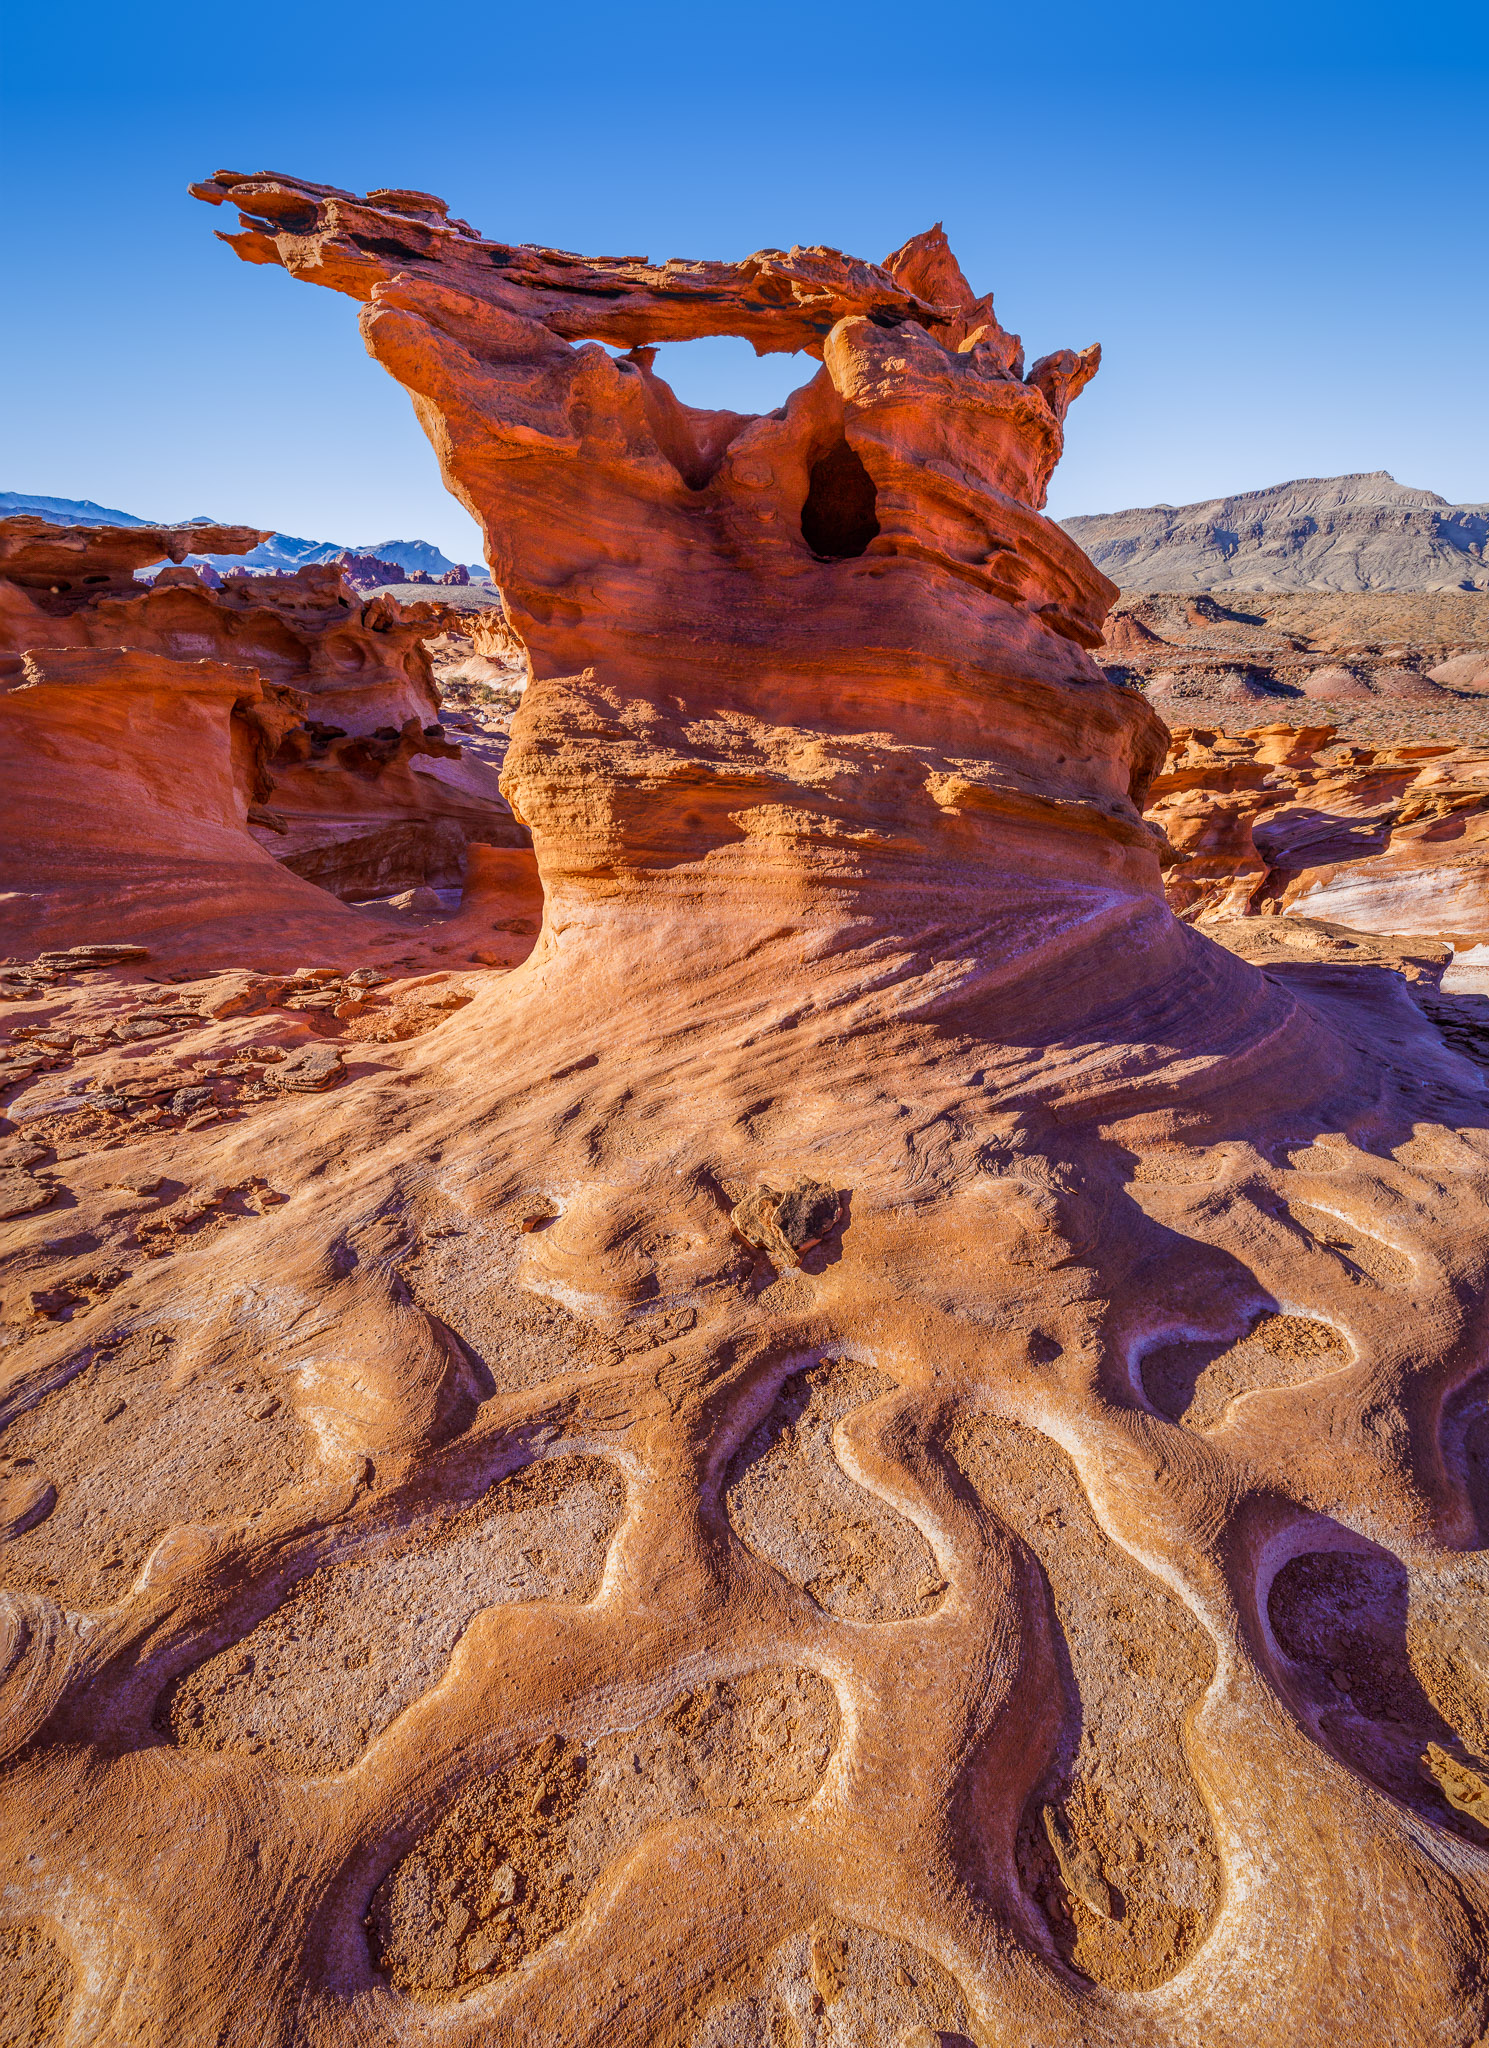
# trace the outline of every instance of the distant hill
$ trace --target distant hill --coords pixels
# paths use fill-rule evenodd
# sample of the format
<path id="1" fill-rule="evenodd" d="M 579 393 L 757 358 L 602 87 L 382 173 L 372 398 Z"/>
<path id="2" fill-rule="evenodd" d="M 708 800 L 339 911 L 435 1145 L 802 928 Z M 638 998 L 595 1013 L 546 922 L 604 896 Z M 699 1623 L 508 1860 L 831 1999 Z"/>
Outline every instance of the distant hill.
<path id="1" fill-rule="evenodd" d="M 292 571 L 311 564 L 329 561 L 345 552 L 374 557 L 402 568 L 408 574 L 420 569 L 436 577 L 458 566 L 434 545 L 421 540 L 376 542 L 349 547 L 345 543 L 316 541 L 276 533 L 243 556 L 189 556 L 188 561 L 208 561 L 220 571 L 236 568 Z M 136 526 L 209 524 L 219 523 L 201 515 L 189 520 L 156 521 L 91 502 L 0 491 L 0 518 L 25 513 L 60 524 Z M 490 581 L 485 564 L 467 564 L 471 576 L 481 581 Z"/>
<path id="2" fill-rule="evenodd" d="M 445 573 L 456 565 L 432 544 L 419 540 L 390 540 L 361 546 L 355 551 L 398 564 L 407 572 L 422 570 L 433 576 Z M 490 575 L 484 566 L 468 565 L 472 573 L 485 580 Z"/>
<path id="3" fill-rule="evenodd" d="M 118 510 L 102 507 L 91 501 L 78 501 L 16 493 L 4 492 L 0 494 L 0 517 L 31 515 L 59 524 L 111 525 L 131 527 L 156 523 Z"/>
<path id="4" fill-rule="evenodd" d="M 1433 493 L 1400 485 L 1385 471 L 1332 478 L 1299 480 L 1266 489 L 1179 507 L 1168 505 L 1066 519 L 1060 522 L 1103 572 L 1126 591 L 1148 592 L 1223 589 L 1265 591 L 1331 590 L 1345 592 L 1489 589 L 1489 504 L 1455 506 Z"/>

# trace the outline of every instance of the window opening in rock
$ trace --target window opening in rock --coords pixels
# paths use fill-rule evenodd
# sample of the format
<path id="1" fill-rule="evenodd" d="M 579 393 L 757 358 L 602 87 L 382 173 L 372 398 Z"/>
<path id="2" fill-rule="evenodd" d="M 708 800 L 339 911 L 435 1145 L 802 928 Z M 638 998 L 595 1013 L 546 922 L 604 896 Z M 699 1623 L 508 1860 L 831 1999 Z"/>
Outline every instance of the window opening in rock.
<path id="1" fill-rule="evenodd" d="M 668 384 L 682 405 L 705 410 L 727 410 L 750 416 L 767 416 L 783 406 L 794 391 L 810 382 L 822 365 L 804 353 L 771 352 L 758 357 L 751 342 L 728 334 L 659 344 L 653 363 L 654 373 Z"/>
<path id="2" fill-rule="evenodd" d="M 808 493 L 801 515 L 801 531 L 813 553 L 823 559 L 844 559 L 863 555 L 880 528 L 876 515 L 876 489 L 867 469 L 843 437 L 810 467 Z"/>
<path id="3" fill-rule="evenodd" d="M 698 404 L 698 396 L 721 397 L 719 371 L 734 370 L 736 389 L 741 380 L 755 385 L 748 397 L 774 393 L 790 381 L 799 356 L 771 356 L 756 364 L 749 344 L 730 336 L 715 336 L 663 347 L 646 342 L 625 353 L 601 342 L 619 371 L 646 378 L 645 404 L 650 427 L 659 449 L 691 491 L 704 491 L 713 480 L 734 440 L 762 417 L 785 418 L 784 407 L 768 414 L 715 403 Z M 673 373 L 685 361 L 692 365 L 692 374 L 684 377 L 682 393 L 657 365 L 662 356 Z M 743 379 L 734 350 L 743 349 L 757 371 L 765 367 L 768 376 Z"/>

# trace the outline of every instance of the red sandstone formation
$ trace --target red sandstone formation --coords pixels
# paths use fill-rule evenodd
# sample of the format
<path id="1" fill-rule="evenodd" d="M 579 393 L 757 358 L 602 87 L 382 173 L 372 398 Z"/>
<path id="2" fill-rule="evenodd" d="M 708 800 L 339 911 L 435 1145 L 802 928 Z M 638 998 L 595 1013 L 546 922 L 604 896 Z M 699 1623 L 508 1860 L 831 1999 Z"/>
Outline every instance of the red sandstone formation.
<path id="1" fill-rule="evenodd" d="M 1489 759 L 1482 750 L 1428 742 L 1379 749 L 1331 746 L 1336 729 L 1273 725 L 1234 735 L 1176 726 L 1168 759 L 1151 786 L 1148 815 L 1171 842 L 1165 890 L 1175 911 L 1205 919 L 1293 912 L 1367 932 L 1438 938 L 1464 948 L 1489 941 Z"/>
<path id="2" fill-rule="evenodd" d="M 372 589 L 405 581 L 406 573 L 401 565 L 370 555 L 344 550 L 332 559 L 332 564 L 348 584 L 357 589 Z"/>
<path id="3" fill-rule="evenodd" d="M 8 739 L 0 775 L 6 824 L 0 838 L 1 933 L 12 950 L 129 933 L 163 938 L 178 961 L 233 957 L 289 966 L 325 948 L 388 958 L 408 934 L 407 920 L 342 917 L 322 892 L 363 900 L 418 886 L 459 887 L 474 843 L 517 850 L 526 840 L 499 791 L 495 766 L 466 756 L 442 729 L 428 640 L 444 614 L 405 613 L 384 597 L 362 602 L 332 567 L 309 567 L 290 577 L 232 574 L 214 590 L 189 565 L 165 570 L 148 585 L 133 580 L 136 568 L 198 548 L 241 553 L 261 537 L 250 529 L 63 528 L 18 517 L 0 524 L 0 711 Z"/>
<path id="4" fill-rule="evenodd" d="M 1480 1960 L 1489 1895 L 1484 1270 L 1489 1253 L 1484 1088 L 1388 973 L 1262 973 L 1171 916 L 1142 802 L 1165 749 L 1157 716 L 1091 660 L 1113 592 L 1039 510 L 1069 401 L 1095 359 L 1062 354 L 1031 371 L 933 231 L 877 267 L 822 250 L 663 266 L 485 244 L 433 198 L 219 174 L 203 195 L 245 208 L 239 253 L 361 298 L 368 346 L 409 388 L 454 490 L 479 515 L 530 670 L 503 776 L 542 877 L 542 933 L 514 972 L 466 977 L 408 1041 L 350 976 L 219 977 L 162 989 L 90 955 L 18 974 L 11 1007 L 29 1076 L 11 1097 L 6 1378 L 5 1942 L 40 2038 L 212 2043 L 915 2044 L 1468 2043 L 1489 2019 Z M 650 367 L 656 342 L 724 331 L 823 360 L 778 418 L 684 408 Z M 1256 796 L 1299 749 L 1283 737 L 1227 764 L 1227 797 Z M 94 1101 L 47 1101 L 55 1057 Z"/>
<path id="5" fill-rule="evenodd" d="M 67 644 L 87 644 L 83 635 L 89 626 L 105 630 L 123 616 L 116 607 L 141 595 L 135 572 L 162 558 L 181 565 L 189 552 L 244 553 L 269 535 L 256 529 L 230 527 L 148 528 L 59 526 L 34 516 L 22 515 L 0 520 L 0 617 L 4 618 L 7 643 L 38 628 L 40 619 L 78 619 L 79 631 Z M 190 583 L 200 580 L 194 570 L 186 572 Z M 173 579 L 177 572 L 166 570 L 161 580 Z"/>

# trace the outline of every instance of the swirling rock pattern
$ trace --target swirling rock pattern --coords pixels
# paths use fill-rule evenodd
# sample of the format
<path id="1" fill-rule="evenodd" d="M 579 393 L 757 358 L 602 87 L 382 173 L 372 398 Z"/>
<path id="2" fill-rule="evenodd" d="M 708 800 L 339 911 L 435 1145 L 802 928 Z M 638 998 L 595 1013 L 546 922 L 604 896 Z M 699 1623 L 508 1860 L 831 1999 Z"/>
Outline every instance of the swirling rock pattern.
<path id="1" fill-rule="evenodd" d="M 168 1117 L 86 1145 L 64 1104 L 16 1127 L 5 1169 L 49 1178 L 50 1203 L 4 1222 L 3 1389 L 17 1500 L 44 1475 L 50 1512 L 14 1514 L 0 1640 L 4 1926 L 54 1930 L 66 2040 L 256 2048 L 506 2044 L 1226 2048 L 1366 2039 L 1468 2048 L 1488 2027 L 1484 1442 L 1489 1146 L 1483 1085 L 1379 966 L 1288 981 L 1173 920 L 1141 799 L 1165 748 L 1156 716 L 1089 659 L 1113 592 L 1039 510 L 1069 402 L 1096 361 L 1067 351 L 1031 368 L 932 231 L 879 265 L 805 249 L 724 265 L 586 259 L 484 241 L 431 197 L 218 174 L 202 195 L 243 207 L 238 253 L 361 300 L 368 346 L 409 388 L 453 488 L 479 515 L 534 677 L 515 719 L 503 786 L 533 835 L 544 925 L 523 965 L 466 979 L 470 1001 L 316 1095 L 269 1091 L 246 1123 Z M 817 355 L 823 367 L 776 417 L 693 412 L 653 374 L 653 344 L 718 331 Z M 566 1460 L 592 1460 L 573 1553 L 497 1584 L 458 1516 Z M 118 1176 L 276 1193 L 265 1214 L 140 1240 Z M 818 1242 L 778 1266 L 730 1223 L 756 1190 L 828 1187 L 839 1212 Z M 248 1735 L 247 1643 L 275 1673 L 273 1738 Z M 438 1638 L 400 1658 L 435 1531 Z M 404 1667 L 385 1711 L 358 1689 L 383 1657 Z"/>
<path id="2" fill-rule="evenodd" d="M 690 2038 L 690 2048 L 775 2048 L 782 2043 L 805 2048 L 855 2048 L 858 2043 L 883 2040 L 907 2044 L 907 2048 L 970 2048 L 975 2025 L 957 1985 L 931 1957 L 907 1943 L 823 1916 L 790 1938 L 766 1963 L 748 1993 L 720 2001 Z"/>
<path id="3" fill-rule="evenodd" d="M 1196 1618 L 1102 1534 L 1065 1453 L 1047 1437 L 1025 1427 L 993 1424 L 970 1416 L 959 1420 L 949 1440 L 953 1455 L 987 1507 L 1035 1555 L 1048 1590 L 1064 1714 L 1044 1774 L 1022 1818 L 1016 1848 L 1022 1884 L 1043 1910 L 1056 1949 L 1093 1980 L 1125 1989 L 1147 1988 L 1173 1975 L 1208 1931 L 1219 1901 L 1220 1869 L 1211 1826 L 1185 1752 L 1184 1724 L 1215 1676 L 1213 1650 Z"/>
<path id="4" fill-rule="evenodd" d="M 740 1538 L 828 1612 L 863 1622 L 896 1620 L 930 1613 L 947 1588 L 930 1548 L 912 1523 L 858 1484 L 844 1468 L 833 1441 L 835 1423 L 892 1389 L 892 1383 L 866 1368 L 841 1363 L 820 1365 L 787 1378 L 765 1419 L 753 1431 L 731 1465 L 726 1500 L 731 1525 Z"/>
<path id="5" fill-rule="evenodd" d="M 586 1600 L 595 1592 L 625 1493 L 617 1473 L 598 1458 L 568 1457 L 527 1467 L 471 1506 L 403 1530 L 377 1553 L 320 1567 L 255 1629 L 177 1683 L 166 1712 L 172 1736 L 183 1745 L 270 1755 L 281 1768 L 315 1774 L 347 1768 L 400 1711 L 439 1683 L 450 1652 L 470 1618 L 485 1607 L 533 1599 Z"/>
<path id="6" fill-rule="evenodd" d="M 744 1815 L 757 1806 L 797 1807 L 818 1789 L 837 1741 L 839 1716 L 831 1690 L 815 1673 L 766 1669 L 738 1680 L 718 1680 L 680 1696 L 661 1715 L 580 1746 L 550 1736 L 493 1783 L 474 1785 L 396 1867 L 375 1895 L 368 1923 L 377 1960 L 400 1991 L 429 2000 L 513 1968 L 571 1920 L 602 1873 L 652 1827 L 707 1811 Z"/>

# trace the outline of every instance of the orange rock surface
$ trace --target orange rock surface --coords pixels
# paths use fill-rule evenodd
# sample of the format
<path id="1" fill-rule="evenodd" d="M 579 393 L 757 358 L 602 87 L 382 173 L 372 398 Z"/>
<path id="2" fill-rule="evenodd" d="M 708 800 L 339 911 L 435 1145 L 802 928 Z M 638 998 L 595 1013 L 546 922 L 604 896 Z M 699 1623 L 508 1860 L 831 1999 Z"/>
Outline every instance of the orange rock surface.
<path id="1" fill-rule="evenodd" d="M 932 231 L 877 267 L 819 250 L 665 267 L 486 244 L 430 197 L 218 175 L 202 194 L 244 208 L 238 253 L 361 298 L 368 346 L 409 388 L 453 488 L 477 514 L 533 675 L 514 720 L 503 785 L 533 837 L 543 927 L 523 965 L 414 985 L 224 974 L 144 989 L 145 962 L 14 969 L 12 1058 L 36 1061 L 9 1101 L 5 1400 L 4 1932 L 38 2039 L 210 2043 L 914 2044 L 1467 2043 L 1486 2029 L 1489 1750 L 1483 1286 L 1489 1231 L 1485 1085 L 1385 969 L 1265 974 L 1172 915 L 1144 802 L 1167 738 L 1154 712 L 1091 661 L 1113 591 L 1038 510 L 1088 352 L 1031 371 Z M 698 415 L 653 375 L 653 344 L 722 331 L 823 360 L 778 418 Z M 47 1097 L 55 1057 L 96 1103 Z M 1257 794 L 1255 749 L 1225 794 Z"/>
<path id="2" fill-rule="evenodd" d="M 1277 725 L 1231 735 L 1211 729 L 1175 727 L 1169 756 L 1150 787 L 1148 817 L 1170 840 L 1165 889 L 1174 910 L 1204 920 L 1282 912 L 1329 921 L 1365 932 L 1439 938 L 1465 949 L 1489 942 L 1489 758 L 1482 749 L 1433 741 L 1382 748 L 1333 746 L 1335 729 Z"/>
<path id="3" fill-rule="evenodd" d="M 411 886 L 461 884 L 474 844 L 506 854 L 481 868 L 531 869 L 525 835 L 500 793 L 497 766 L 469 755 L 441 726 L 429 641 L 444 613 L 359 598 L 334 568 L 308 568 L 288 577 L 236 575 L 210 590 L 190 566 L 169 568 L 145 585 L 134 571 L 188 551 L 243 552 L 261 537 L 251 529 L 60 528 L 21 516 L 0 526 L 0 936 L 16 956 L 36 947 L 148 935 L 173 967 L 225 961 L 290 967 L 327 950 L 390 961 L 418 931 L 399 911 L 344 915 L 326 895 L 376 900 Z M 440 930 L 438 944 L 491 938 L 472 891 L 461 925 Z"/>

